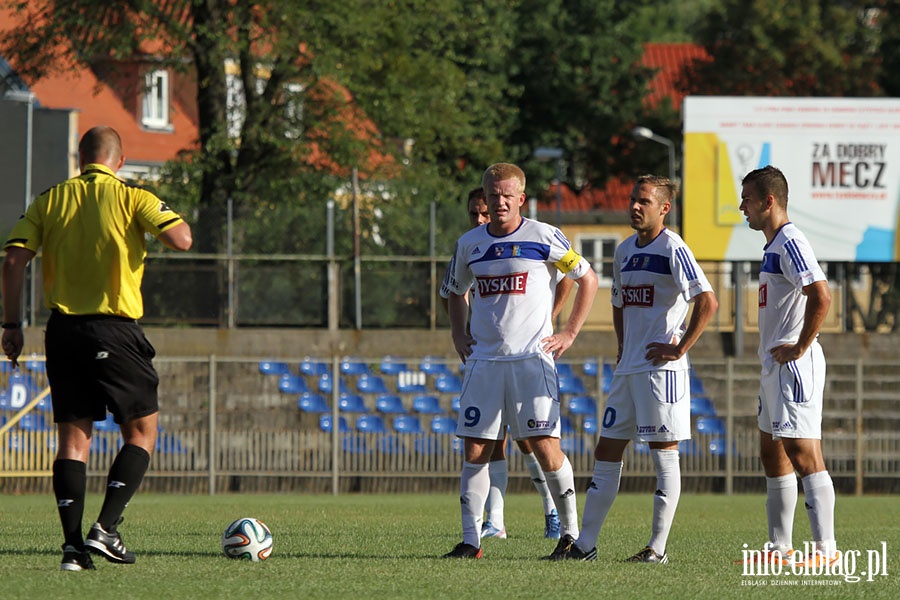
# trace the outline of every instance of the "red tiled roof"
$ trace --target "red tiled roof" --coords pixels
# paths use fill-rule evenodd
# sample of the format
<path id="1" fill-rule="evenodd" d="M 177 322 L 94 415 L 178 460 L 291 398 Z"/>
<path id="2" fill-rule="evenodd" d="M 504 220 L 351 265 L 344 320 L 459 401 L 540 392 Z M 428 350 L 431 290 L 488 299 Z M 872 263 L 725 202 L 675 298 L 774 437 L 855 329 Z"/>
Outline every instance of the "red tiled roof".
<path id="1" fill-rule="evenodd" d="M 649 85 L 650 90 L 645 100 L 648 106 L 654 107 L 665 98 L 670 98 L 673 106 L 679 110 L 684 95 L 676 85 L 677 80 L 681 73 L 681 68 L 694 59 L 710 58 L 703 47 L 695 44 L 681 43 L 645 43 L 642 65 L 646 67 L 660 69 Z"/>

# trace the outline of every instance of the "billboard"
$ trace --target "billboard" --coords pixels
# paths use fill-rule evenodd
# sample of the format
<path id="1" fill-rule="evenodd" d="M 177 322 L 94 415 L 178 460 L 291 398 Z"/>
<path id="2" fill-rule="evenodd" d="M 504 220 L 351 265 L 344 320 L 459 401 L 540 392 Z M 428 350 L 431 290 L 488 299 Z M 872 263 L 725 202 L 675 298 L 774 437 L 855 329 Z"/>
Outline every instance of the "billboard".
<path id="1" fill-rule="evenodd" d="M 760 232 L 750 230 L 739 208 L 742 177 L 749 171 L 771 164 L 783 171 L 789 183 L 788 215 L 807 235 L 820 261 L 887 262 L 900 260 L 897 234 L 900 198 L 900 98 L 781 98 L 688 96 L 684 102 L 684 154 L 683 235 L 699 260 L 760 260 L 765 239 Z"/>

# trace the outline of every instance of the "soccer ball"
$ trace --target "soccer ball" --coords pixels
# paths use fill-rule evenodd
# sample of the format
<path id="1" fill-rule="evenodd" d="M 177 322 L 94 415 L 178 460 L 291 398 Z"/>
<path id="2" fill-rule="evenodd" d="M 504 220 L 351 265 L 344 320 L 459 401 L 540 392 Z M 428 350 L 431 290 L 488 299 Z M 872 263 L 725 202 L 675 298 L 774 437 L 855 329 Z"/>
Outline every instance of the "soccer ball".
<path id="1" fill-rule="evenodd" d="M 235 559 L 246 559 L 256 562 L 264 560 L 270 556 L 273 546 L 273 537 L 268 527 L 258 519 L 250 517 L 234 520 L 225 530 L 222 537 L 222 549 L 225 556 Z"/>

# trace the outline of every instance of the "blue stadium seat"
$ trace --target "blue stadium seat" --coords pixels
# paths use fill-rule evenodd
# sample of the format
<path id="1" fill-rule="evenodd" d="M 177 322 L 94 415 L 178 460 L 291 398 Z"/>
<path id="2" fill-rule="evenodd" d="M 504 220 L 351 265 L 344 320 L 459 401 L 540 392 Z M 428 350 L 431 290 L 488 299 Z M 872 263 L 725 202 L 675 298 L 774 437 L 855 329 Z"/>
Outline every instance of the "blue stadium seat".
<path id="1" fill-rule="evenodd" d="M 592 435 L 598 435 L 599 431 L 596 417 L 586 417 L 584 421 L 583 426 L 585 433 Z"/>
<path id="2" fill-rule="evenodd" d="M 370 374 L 361 374 L 357 379 L 357 388 L 360 393 L 377 394 L 385 394 L 389 391 L 382 377 Z"/>
<path id="3" fill-rule="evenodd" d="M 439 393 L 454 394 L 459 394 L 462 390 L 462 380 L 457 375 L 451 374 L 440 374 L 435 381 L 435 388 Z"/>
<path id="4" fill-rule="evenodd" d="M 448 374 L 453 372 L 451 370 L 443 359 L 439 357 L 427 356 L 423 358 L 420 364 L 420 370 L 425 373 L 432 375 Z"/>
<path id="5" fill-rule="evenodd" d="M 418 395 L 413 398 L 412 405 L 413 412 L 424 414 L 441 414 L 445 411 L 441 408 L 439 400 L 436 396 L 426 395 Z"/>
<path id="6" fill-rule="evenodd" d="M 387 428 L 382 418 L 377 415 L 364 415 L 357 418 L 356 427 L 357 431 L 368 433 L 383 433 L 387 432 Z"/>
<path id="7" fill-rule="evenodd" d="M 362 396 L 356 394 L 344 393 L 339 394 L 338 407 L 341 412 L 349 412 L 368 413 L 369 411 Z"/>
<path id="8" fill-rule="evenodd" d="M 394 418 L 393 424 L 393 428 L 396 432 L 401 433 L 419 434 L 424 432 L 421 427 L 421 423 L 418 417 L 413 415 L 402 415 Z"/>
<path id="9" fill-rule="evenodd" d="M 567 377 L 561 376 L 558 378 L 559 384 L 559 392 L 565 394 L 585 394 L 586 392 L 583 382 L 579 377 L 575 376 Z"/>
<path id="10" fill-rule="evenodd" d="M 320 429 L 325 432 L 331 432 L 333 425 L 332 415 L 328 414 L 324 414 L 320 416 L 319 425 Z M 346 418 L 340 415 L 339 419 L 339 423 L 338 427 L 340 432 L 349 432 L 350 430 Z"/>
<path id="11" fill-rule="evenodd" d="M 587 359 L 582 366 L 583 370 L 586 375 L 594 377 L 598 375 L 599 371 L 598 363 L 596 359 Z"/>
<path id="12" fill-rule="evenodd" d="M 711 417 L 716 416 L 716 411 L 712 400 L 704 396 L 692 396 L 691 400 L 690 411 L 691 415 L 699 417 Z"/>
<path id="13" fill-rule="evenodd" d="M 367 364 L 358 358 L 350 357 L 344 357 L 339 366 L 340 372 L 344 374 L 353 375 L 357 375 L 370 374 L 371 372 Z"/>
<path id="14" fill-rule="evenodd" d="M 301 374 L 309 376 L 319 376 L 331 372 L 326 362 L 309 358 L 307 358 L 300 362 L 300 370 Z"/>
<path id="15" fill-rule="evenodd" d="M 593 397 L 586 395 L 579 395 L 570 398 L 567 403 L 567 407 L 570 414 L 577 415 L 595 416 L 597 411 L 597 407 Z"/>
<path id="16" fill-rule="evenodd" d="M 380 363 L 380 370 L 382 374 L 389 375 L 397 375 L 402 372 L 408 370 L 406 363 L 398 360 L 390 356 L 385 356 Z"/>
<path id="17" fill-rule="evenodd" d="M 575 429 L 570 418 L 566 416 L 560 416 L 560 431 L 561 435 L 563 435 L 575 433 Z"/>
<path id="18" fill-rule="evenodd" d="M 333 391 L 334 380 L 330 373 L 324 373 L 319 375 L 318 384 L 318 391 L 325 394 L 331 394 Z M 344 393 L 350 392 L 342 377 L 338 377 L 339 385 L 339 392 Z"/>
<path id="19" fill-rule="evenodd" d="M 384 394 L 376 397 L 375 407 L 377 411 L 386 414 L 404 414 L 407 412 L 401 398 L 398 395 Z"/>
<path id="20" fill-rule="evenodd" d="M 698 434 L 719 435 L 726 435 L 726 427 L 724 421 L 716 417 L 699 417 L 696 422 L 696 429 Z"/>
<path id="21" fill-rule="evenodd" d="M 575 376 L 575 374 L 570 363 L 562 363 L 556 362 L 556 368 L 557 374 L 561 377 L 571 377 Z"/>
<path id="22" fill-rule="evenodd" d="M 454 396 L 451 402 L 451 407 L 453 411 L 458 412 L 459 412 L 460 408 L 460 397 L 458 396 Z"/>
<path id="23" fill-rule="evenodd" d="M 321 413 L 330 411 L 327 401 L 323 395 L 310 392 L 304 392 L 299 395 L 298 402 L 298 407 L 301 411 L 311 413 Z"/>
<path id="24" fill-rule="evenodd" d="M 442 434 L 455 434 L 457 427 L 457 419 L 452 417 L 440 416 L 436 416 L 432 419 L 430 428 L 433 433 Z"/>
<path id="25" fill-rule="evenodd" d="M 291 373 L 287 363 L 272 361 L 261 361 L 259 364 L 259 372 L 266 375 L 287 375 Z"/>
<path id="26" fill-rule="evenodd" d="M 290 374 L 285 374 L 280 376 L 278 384 L 279 391 L 283 393 L 287 393 L 295 395 L 310 391 L 309 390 L 305 378 L 301 376 Z"/>
<path id="27" fill-rule="evenodd" d="M 100 432 L 108 432 L 110 431 L 115 432 L 119 432 L 119 426 L 115 423 L 113 415 L 111 413 L 107 413 L 106 418 L 101 421 L 96 421 L 93 423 L 94 429 Z"/>

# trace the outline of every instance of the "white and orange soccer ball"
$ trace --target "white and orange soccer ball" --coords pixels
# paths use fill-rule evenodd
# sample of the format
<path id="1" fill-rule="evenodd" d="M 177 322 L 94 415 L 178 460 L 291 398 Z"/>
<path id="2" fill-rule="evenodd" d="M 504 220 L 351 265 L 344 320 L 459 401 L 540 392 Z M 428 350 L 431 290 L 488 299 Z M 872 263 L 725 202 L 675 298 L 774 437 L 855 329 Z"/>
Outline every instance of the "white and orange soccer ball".
<path id="1" fill-rule="evenodd" d="M 255 562 L 266 560 L 271 554 L 273 547 L 273 537 L 268 527 L 258 519 L 251 517 L 245 517 L 233 521 L 225 530 L 222 537 L 222 549 L 225 556 L 235 559 L 243 559 Z"/>

